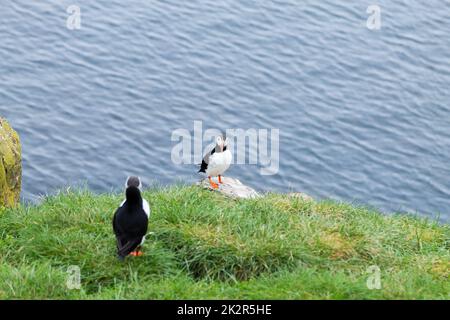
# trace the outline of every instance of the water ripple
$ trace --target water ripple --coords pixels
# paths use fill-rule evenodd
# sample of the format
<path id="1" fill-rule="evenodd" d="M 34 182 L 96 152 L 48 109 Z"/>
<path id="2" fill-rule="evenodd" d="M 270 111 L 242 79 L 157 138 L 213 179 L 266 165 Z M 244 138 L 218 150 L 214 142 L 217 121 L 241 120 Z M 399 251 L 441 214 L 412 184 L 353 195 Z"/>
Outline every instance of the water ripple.
<path id="1" fill-rule="evenodd" d="M 202 120 L 205 128 L 279 128 L 281 132 L 279 175 L 261 177 L 257 166 L 233 166 L 229 172 L 258 189 L 283 191 L 300 190 L 320 198 L 332 198 L 375 206 L 386 212 L 403 211 L 431 216 L 441 213 L 441 221 L 448 221 L 450 138 L 448 118 L 450 110 L 449 9 L 449 1 L 407 2 L 382 2 L 382 29 L 374 33 L 365 27 L 367 4 L 359 2 L 278 0 L 274 1 L 128 1 L 126 7 L 118 0 L 78 1 L 82 11 L 82 30 L 70 31 L 65 26 L 69 1 L 32 2 L 20 0 L 2 6 L 0 30 L 0 114 L 8 118 L 21 134 L 24 153 L 24 199 L 31 200 L 69 185 L 87 184 L 95 190 L 105 192 L 120 188 L 126 175 L 133 173 L 142 175 L 147 182 L 171 183 L 181 180 L 190 183 L 197 179 L 194 165 L 177 166 L 170 161 L 172 131 L 180 127 L 193 131 L 193 120 Z"/>

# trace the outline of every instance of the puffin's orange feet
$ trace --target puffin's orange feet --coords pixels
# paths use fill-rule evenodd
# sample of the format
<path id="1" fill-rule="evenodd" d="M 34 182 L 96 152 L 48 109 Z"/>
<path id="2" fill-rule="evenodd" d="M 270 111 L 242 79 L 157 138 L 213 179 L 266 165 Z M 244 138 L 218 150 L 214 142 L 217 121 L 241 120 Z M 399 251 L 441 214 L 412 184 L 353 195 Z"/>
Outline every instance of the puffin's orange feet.
<path id="1" fill-rule="evenodd" d="M 220 174 L 218 177 L 218 180 L 220 182 L 218 183 L 223 184 L 222 178 Z"/>
<path id="2" fill-rule="evenodd" d="M 211 177 L 209 177 L 209 181 L 212 188 L 214 189 L 218 189 L 219 187 L 219 185 L 212 181 Z"/>
<path id="3" fill-rule="evenodd" d="M 143 255 L 143 252 L 141 251 L 134 251 L 132 252 L 128 255 L 135 257 L 139 257 Z"/>
<path id="4" fill-rule="evenodd" d="M 219 188 L 219 185 L 213 182 L 212 181 L 211 186 L 212 188 L 217 189 Z"/>

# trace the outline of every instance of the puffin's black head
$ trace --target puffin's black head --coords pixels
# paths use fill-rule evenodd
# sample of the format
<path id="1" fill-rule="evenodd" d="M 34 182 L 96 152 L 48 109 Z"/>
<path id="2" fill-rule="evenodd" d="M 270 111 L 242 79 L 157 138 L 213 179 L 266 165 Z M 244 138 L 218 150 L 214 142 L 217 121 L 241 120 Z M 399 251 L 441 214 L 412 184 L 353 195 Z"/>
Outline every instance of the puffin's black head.
<path id="1" fill-rule="evenodd" d="M 141 190 L 140 191 L 142 184 L 140 178 L 136 176 L 132 176 L 127 179 L 126 186 L 126 195 L 127 203 L 131 205 L 137 205 L 142 203 Z"/>
<path id="2" fill-rule="evenodd" d="M 141 180 L 138 176 L 129 176 L 126 183 L 126 188 L 133 187 L 137 187 L 135 188 L 141 189 L 142 185 Z"/>
<path id="3" fill-rule="evenodd" d="M 225 148 L 228 144 L 228 141 L 225 134 L 223 134 L 216 137 L 216 147 L 215 152 L 223 152 Z"/>

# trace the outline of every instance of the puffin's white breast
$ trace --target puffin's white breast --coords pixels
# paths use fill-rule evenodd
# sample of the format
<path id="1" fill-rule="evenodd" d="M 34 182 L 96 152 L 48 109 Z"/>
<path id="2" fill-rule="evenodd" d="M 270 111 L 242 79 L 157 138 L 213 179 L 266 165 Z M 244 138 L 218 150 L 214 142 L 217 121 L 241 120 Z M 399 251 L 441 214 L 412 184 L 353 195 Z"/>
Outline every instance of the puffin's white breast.
<path id="1" fill-rule="evenodd" d="M 206 174 L 209 176 L 216 176 L 221 175 L 230 167 L 232 159 L 232 156 L 230 150 L 226 150 L 226 151 L 219 153 L 215 153 L 210 156 L 207 171 L 206 169 Z"/>
<path id="2" fill-rule="evenodd" d="M 145 212 L 148 218 L 150 217 L 150 213 L 151 211 L 150 206 L 147 200 L 143 199 L 143 209 Z"/>

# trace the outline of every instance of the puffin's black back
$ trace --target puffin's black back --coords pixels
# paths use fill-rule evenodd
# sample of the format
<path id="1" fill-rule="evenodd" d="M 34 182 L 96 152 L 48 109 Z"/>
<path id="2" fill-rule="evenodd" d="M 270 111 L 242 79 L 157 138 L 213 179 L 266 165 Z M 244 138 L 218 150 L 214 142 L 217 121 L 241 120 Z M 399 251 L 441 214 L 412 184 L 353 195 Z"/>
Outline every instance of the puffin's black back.
<path id="1" fill-rule="evenodd" d="M 124 258 L 139 246 L 147 232 L 148 224 L 148 218 L 143 208 L 143 200 L 139 188 L 133 186 L 126 189 L 126 200 L 122 207 L 118 208 L 113 219 L 113 229 L 116 236 L 118 255 L 120 259 Z"/>

